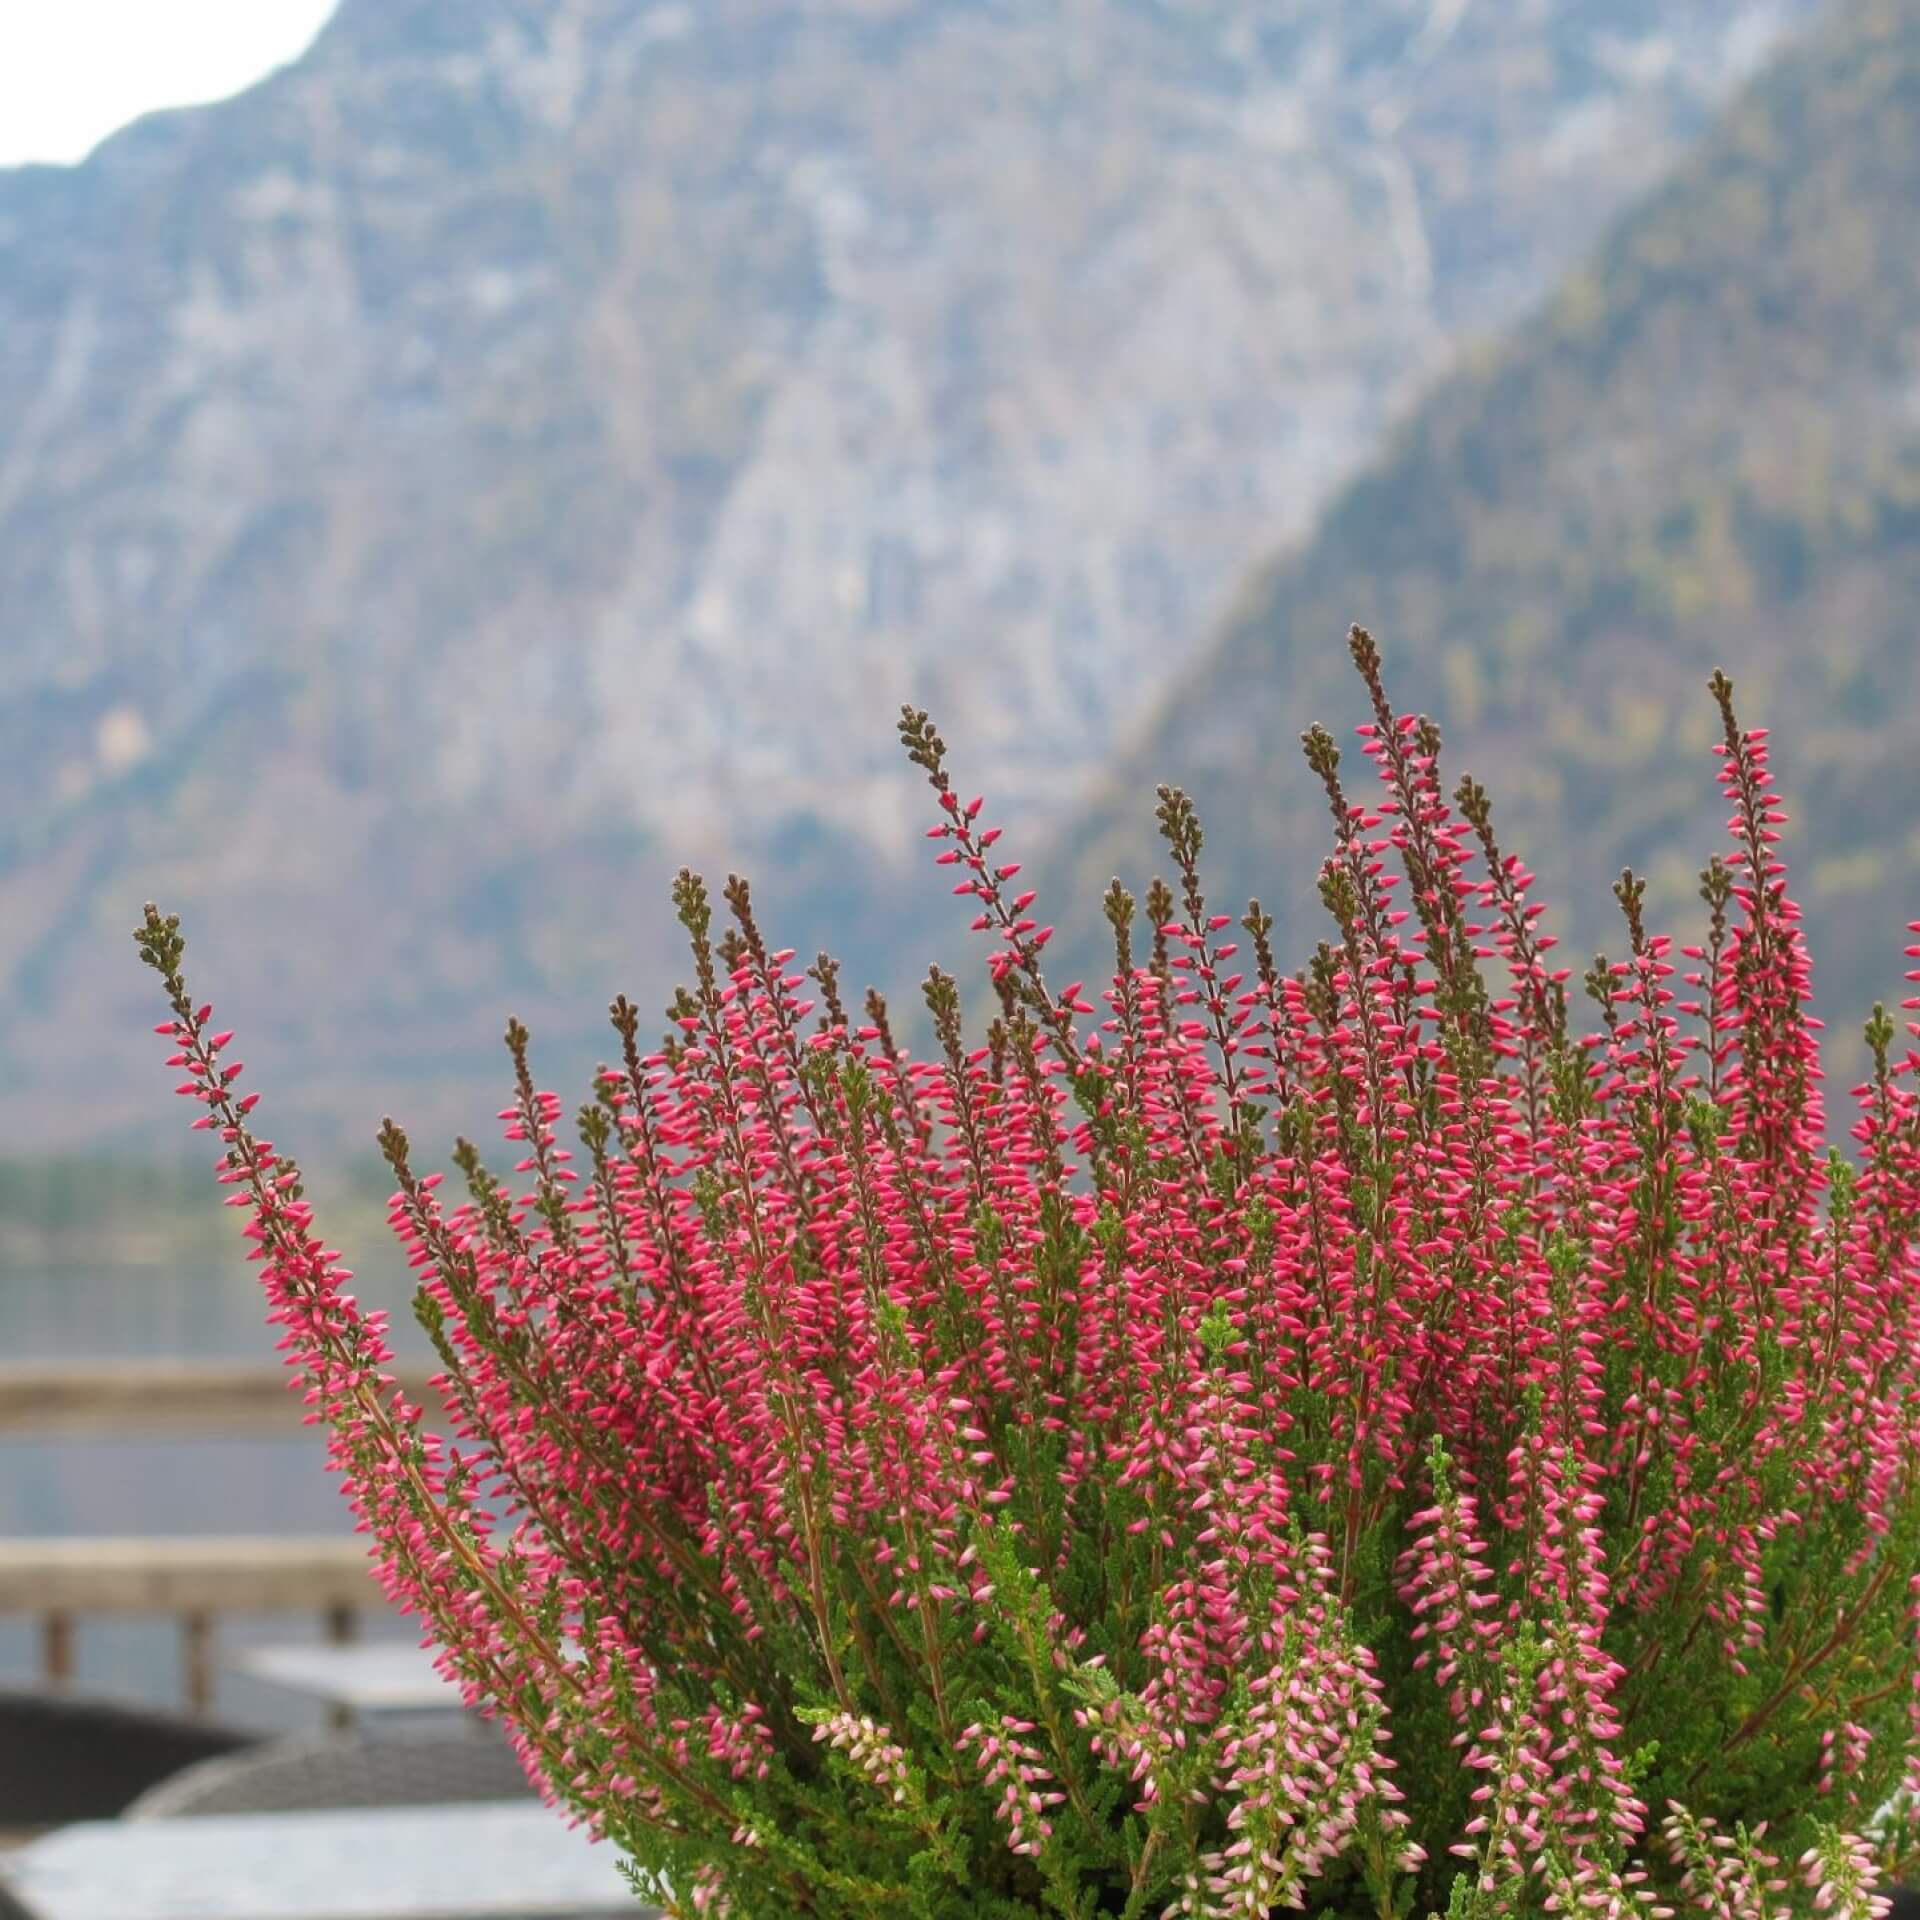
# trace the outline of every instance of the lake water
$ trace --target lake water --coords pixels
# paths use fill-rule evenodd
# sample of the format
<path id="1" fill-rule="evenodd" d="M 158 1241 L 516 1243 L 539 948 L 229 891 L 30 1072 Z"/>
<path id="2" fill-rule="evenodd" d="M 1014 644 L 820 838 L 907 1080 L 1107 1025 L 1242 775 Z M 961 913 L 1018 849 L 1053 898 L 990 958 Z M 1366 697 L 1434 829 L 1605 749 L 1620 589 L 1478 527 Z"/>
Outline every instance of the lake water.
<path id="1" fill-rule="evenodd" d="M 0 1435 L 0 1535 L 251 1533 L 341 1535 L 351 1532 L 350 1513 L 325 1469 L 319 1435 L 296 1427 L 282 1436 L 45 1439 Z M 257 1284 L 242 1261 L 212 1253 L 198 1261 L 102 1266 L 0 1264 L 0 1356 L 8 1360 L 152 1357 L 277 1361 Z M 76 1628 L 76 1682 L 89 1690 L 176 1706 L 181 1698 L 177 1630 L 173 1623 L 83 1618 Z M 215 1711 L 231 1721 L 283 1729 L 312 1724 L 315 1711 L 262 1683 L 222 1672 Z M 31 1683 L 39 1678 L 37 1626 L 29 1621 L 0 1617 L 0 1684 Z M 220 1617 L 221 1645 L 313 1638 L 318 1623 L 302 1617 Z M 398 1268 L 358 1276 L 355 1287 L 368 1301 L 400 1309 L 408 1291 Z M 395 1334 L 409 1357 L 423 1357 L 425 1344 L 403 1310 L 397 1310 Z M 404 1622 L 367 1616 L 368 1633 L 411 1632 Z"/>

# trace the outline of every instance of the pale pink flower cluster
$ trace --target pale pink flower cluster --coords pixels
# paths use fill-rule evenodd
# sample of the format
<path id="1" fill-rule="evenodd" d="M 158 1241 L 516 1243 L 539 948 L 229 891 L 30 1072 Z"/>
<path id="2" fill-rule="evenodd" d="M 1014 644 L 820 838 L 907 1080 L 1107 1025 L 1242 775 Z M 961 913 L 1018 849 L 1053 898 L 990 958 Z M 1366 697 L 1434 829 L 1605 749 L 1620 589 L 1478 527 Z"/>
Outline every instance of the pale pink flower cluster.
<path id="1" fill-rule="evenodd" d="M 816 1725 L 813 1738 L 846 1754 L 851 1764 L 873 1787 L 888 1795 L 895 1804 L 904 1804 L 909 1797 L 910 1783 L 907 1755 L 885 1726 L 877 1723 L 869 1716 L 839 1711 Z"/>
<path id="2" fill-rule="evenodd" d="M 1728 1834 L 1709 1817 L 1698 1817 L 1674 1801 L 1661 1828 L 1670 1856 L 1681 1868 L 1680 1890 L 1689 1911 L 1705 1920 L 1789 1920 L 1791 1909 L 1780 1897 L 1789 1891 L 1789 1882 L 1779 1874 L 1780 1861 L 1759 1846 L 1767 1831 L 1766 1822 Z"/>
<path id="3" fill-rule="evenodd" d="M 1317 1537 L 1306 1540 L 1300 1593 L 1278 1601 L 1259 1639 L 1261 1662 L 1250 1683 L 1248 1710 L 1232 1720 L 1219 1757 L 1231 1842 L 1208 1860 L 1214 1914 L 1260 1920 L 1275 1908 L 1305 1906 L 1308 1887 L 1351 1843 L 1363 1817 L 1371 1810 L 1385 1845 L 1389 1873 L 1409 1872 L 1425 1858 L 1422 1849 L 1403 1838 L 1407 1821 L 1386 1753 L 1385 1710 L 1369 1649 L 1357 1644 L 1338 1601 L 1325 1542 Z"/>
<path id="4" fill-rule="evenodd" d="M 1836 1920 L 1884 1920 L 1892 1902 L 1876 1890 L 1878 1872 L 1870 1845 L 1861 1837 L 1829 1830 L 1802 1856 L 1800 1867 L 1813 1893 L 1815 1911 Z"/>
<path id="5" fill-rule="evenodd" d="M 977 1723 L 962 1730 L 957 1743 L 962 1750 L 971 1750 L 986 1786 L 1001 1789 L 995 1811 L 1007 1827 L 1010 1851 L 1037 1858 L 1054 1829 L 1048 1811 L 1062 1804 L 1067 1796 L 1058 1790 L 1038 1748 L 1023 1737 L 1036 1731 L 1035 1724 L 1008 1714 L 993 1726 Z"/>

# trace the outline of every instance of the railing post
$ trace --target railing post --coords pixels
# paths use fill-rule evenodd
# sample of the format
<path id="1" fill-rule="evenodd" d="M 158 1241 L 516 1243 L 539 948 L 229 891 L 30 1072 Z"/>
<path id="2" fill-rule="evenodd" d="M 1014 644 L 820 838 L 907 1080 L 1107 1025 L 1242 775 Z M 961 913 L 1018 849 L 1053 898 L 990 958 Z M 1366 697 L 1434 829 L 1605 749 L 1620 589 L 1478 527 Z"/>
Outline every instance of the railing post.
<path id="1" fill-rule="evenodd" d="M 212 1617 L 206 1611 L 192 1610 L 182 1615 L 184 1675 L 188 1704 L 194 1715 L 204 1714 L 211 1708 L 213 1694 Z"/>
<path id="2" fill-rule="evenodd" d="M 71 1680 L 73 1673 L 73 1622 L 71 1614 L 62 1609 L 53 1609 L 44 1614 L 42 1622 L 42 1665 L 44 1678 L 52 1686 L 62 1686 Z"/>
<path id="3" fill-rule="evenodd" d="M 347 1605 L 333 1604 L 326 1608 L 323 1615 L 323 1635 L 329 1643 L 337 1645 L 348 1644 L 356 1638 L 358 1623 L 356 1611 Z M 327 1708 L 327 1725 L 336 1730 L 344 1730 L 352 1724 L 351 1709 L 336 1701 Z"/>

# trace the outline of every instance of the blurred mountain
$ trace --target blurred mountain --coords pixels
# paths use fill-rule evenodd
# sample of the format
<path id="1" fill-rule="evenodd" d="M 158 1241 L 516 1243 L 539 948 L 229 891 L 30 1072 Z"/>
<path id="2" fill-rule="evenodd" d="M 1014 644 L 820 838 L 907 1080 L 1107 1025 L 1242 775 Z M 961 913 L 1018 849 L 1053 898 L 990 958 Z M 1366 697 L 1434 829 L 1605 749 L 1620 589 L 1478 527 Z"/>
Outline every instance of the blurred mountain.
<path id="1" fill-rule="evenodd" d="M 1903 923 L 1920 915 L 1920 262 L 1906 243 L 1920 200 L 1920 7 L 1907 0 L 1861 0 L 1806 39 L 1754 84 L 1658 194 L 1624 221 L 1535 318 L 1438 389 L 1336 502 L 1315 534 L 1252 578 L 1206 659 L 1186 674 L 1065 843 L 1079 896 L 1153 867 L 1152 784 L 1175 780 L 1197 797 L 1221 906 L 1261 893 L 1300 958 L 1324 930 L 1313 886 L 1328 834 L 1323 797 L 1294 743 L 1315 719 L 1346 740 L 1367 709 L 1342 641 L 1349 620 L 1368 625 L 1384 648 L 1396 705 L 1440 720 L 1454 777 L 1467 767 L 1490 789 L 1503 842 L 1535 868 L 1571 960 L 1623 942 L 1607 887 L 1625 862 L 1647 876 L 1655 926 L 1698 918 L 1697 871 L 1722 843 L 1707 676 L 1717 663 L 1733 674 L 1744 723 L 1769 726 L 1794 825 L 1785 848 L 1812 926 L 1816 989 L 1848 1063 L 1862 1058 L 1857 1026 L 1875 998 L 1899 998 Z M 1373 779 L 1354 753 L 1356 793 Z"/>
<path id="2" fill-rule="evenodd" d="M 306 58 L 233 101 L 136 122 L 78 167 L 0 173 L 0 1127 L 12 1142 L 109 1137 L 154 1117 L 128 926 L 148 894 L 189 914 L 205 980 L 315 1109 L 363 1111 L 366 1094 L 464 1074 L 510 1003 L 579 1052 L 613 986 L 660 993 L 673 973 L 662 880 L 681 859 L 755 864 L 797 945 L 835 933 L 878 966 L 922 913 L 894 888 L 912 817 L 889 723 L 903 697 L 933 707 L 983 783 L 1028 816 L 1059 811 L 1210 627 L 1250 553 L 1305 526 L 1457 345 L 1507 325 L 1674 161 L 1736 83 L 1812 11 L 1811 0 L 1044 0 L 347 0 Z M 1872 245 L 1861 214 L 1839 205 L 1822 246 Z M 1383 590 L 1386 555 L 1367 542 L 1345 594 Z M 1813 328 L 1831 290 L 1809 280 L 1785 324 Z M 1448 512 L 1416 497 L 1401 543 Z M 1710 522 L 1669 539 L 1717 553 Z M 1582 433 L 1566 457 L 1613 460 Z M 1603 336 L 1615 293 L 1589 296 Z"/>

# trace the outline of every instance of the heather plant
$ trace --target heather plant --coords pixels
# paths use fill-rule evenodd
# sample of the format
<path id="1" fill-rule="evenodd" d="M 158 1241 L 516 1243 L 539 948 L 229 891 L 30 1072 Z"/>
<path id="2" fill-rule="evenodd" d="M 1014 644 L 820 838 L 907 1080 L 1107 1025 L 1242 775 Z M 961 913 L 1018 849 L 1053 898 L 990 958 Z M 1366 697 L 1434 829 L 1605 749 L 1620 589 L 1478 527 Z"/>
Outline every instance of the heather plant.
<path id="1" fill-rule="evenodd" d="M 900 729 L 937 802 L 929 835 L 989 946 L 987 1024 L 968 1030 L 955 980 L 929 972 L 930 1058 L 911 1058 L 877 996 L 850 1011 L 832 959 L 804 969 L 763 935 L 745 882 L 727 884 L 728 930 L 691 872 L 674 894 L 693 964 L 657 1045 L 626 998 L 611 1008 L 616 1047 L 563 1146 L 560 1099 L 536 1085 L 525 1028 L 511 1023 L 510 1173 L 459 1143 L 453 1196 L 388 1121 L 393 1224 L 421 1276 L 415 1311 L 441 1358 L 447 1438 L 392 1385 L 385 1332 L 318 1235 L 297 1167 L 254 1130 L 254 1095 L 183 979 L 179 924 L 150 907 L 137 939 L 168 991 L 167 1039 L 259 1261 L 273 1319 L 396 1601 L 416 1614 L 470 1701 L 504 1720 L 537 1781 L 637 1863 L 636 1879 L 680 1915 L 970 1917 L 1570 1914 L 1867 1915 L 1912 1859 L 1920 1759 L 1920 1335 L 1915 1308 L 1920 1059 L 1876 1008 L 1851 1157 L 1828 1147 L 1801 916 L 1787 894 L 1767 747 L 1715 676 L 1730 842 L 1703 872 L 1704 938 L 1680 950 L 1644 923 L 1642 881 L 1621 876 L 1622 950 L 1573 979 L 1476 783 L 1443 789 L 1434 724 L 1390 707 L 1372 641 L 1349 637 L 1369 702 L 1358 788 L 1321 728 L 1304 742 L 1331 815 L 1326 942 L 1287 972 L 1257 901 L 1233 924 L 1203 893 L 1201 825 L 1178 789 L 1158 800 L 1171 880 L 1104 899 L 1114 963 L 1104 987 L 1048 980 L 1046 927 L 924 713 Z"/>

